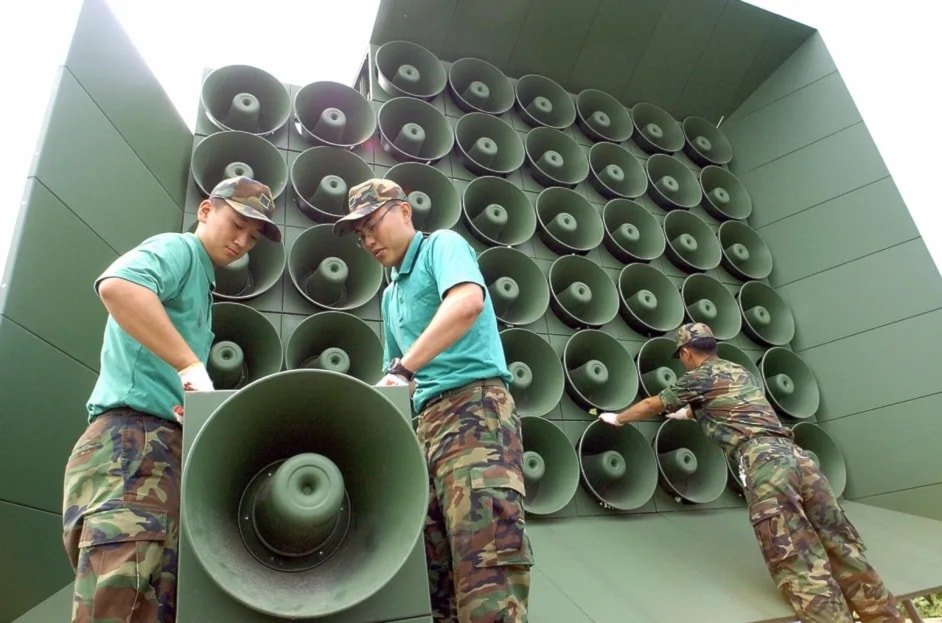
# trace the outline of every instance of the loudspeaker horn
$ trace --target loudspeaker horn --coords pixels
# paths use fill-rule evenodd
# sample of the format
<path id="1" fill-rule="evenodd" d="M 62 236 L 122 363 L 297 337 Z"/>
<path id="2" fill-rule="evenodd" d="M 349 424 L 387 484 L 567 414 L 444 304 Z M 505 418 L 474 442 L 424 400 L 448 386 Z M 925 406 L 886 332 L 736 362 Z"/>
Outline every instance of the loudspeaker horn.
<path id="1" fill-rule="evenodd" d="M 847 479 L 847 472 L 845 460 L 838 446 L 831 436 L 820 426 L 809 422 L 798 422 L 791 426 L 794 436 L 794 441 L 818 466 L 829 482 L 836 498 L 840 497 L 844 491 Z"/>
<path id="2" fill-rule="evenodd" d="M 513 326 L 527 325 L 535 322 L 543 316 L 549 306 L 550 294 L 548 282 L 543 272 L 535 261 L 519 250 L 503 247 L 494 247 L 484 250 L 478 257 L 478 264 L 490 295 L 497 318 L 502 323 Z"/>
<path id="3" fill-rule="evenodd" d="M 572 98 L 558 83 L 544 76 L 533 74 L 528 74 L 519 78 L 515 86 L 516 102 L 521 116 L 526 123 L 533 127 L 545 126 L 549 128 L 562 129 L 571 126 L 576 118 L 576 108 Z"/>
<path id="4" fill-rule="evenodd" d="M 676 158 L 665 154 L 654 154 L 648 158 L 645 166 L 649 180 L 648 191 L 649 196 L 660 206 L 668 211 L 679 209 L 688 209 L 696 206 L 701 202 L 702 196 L 700 185 L 695 174 Z"/>
<path id="5" fill-rule="evenodd" d="M 632 425 L 612 427 L 596 419 L 584 430 L 578 445 L 578 452 L 582 481 L 590 493 L 605 507 L 625 511 L 640 508 L 650 500 L 656 490 L 658 481 L 658 471 L 656 458 L 652 448 L 642 433 Z"/>
<path id="6" fill-rule="evenodd" d="M 748 281 L 739 289 L 738 300 L 744 322 L 742 328 L 750 338 L 759 343 L 771 346 L 782 346 L 788 344 L 793 339 L 795 331 L 795 322 L 791 311 L 786 303 L 774 289 L 758 281 Z"/>
<path id="7" fill-rule="evenodd" d="M 509 124 L 497 117 L 481 112 L 472 112 L 461 117 L 455 127 L 456 149 L 460 161 L 467 170 L 477 175 L 496 175 L 505 176 L 521 167 L 525 159 L 525 151 L 523 142 L 517 133 Z"/>
<path id="8" fill-rule="evenodd" d="M 537 221 L 535 209 L 524 192 L 515 185 L 504 178 L 484 175 L 473 180 L 465 188 L 462 201 L 464 218 L 470 233 L 483 243 L 494 246 L 516 246 L 530 239 L 536 231 Z"/>
<path id="9" fill-rule="evenodd" d="M 662 336 L 649 339 L 642 346 L 637 356 L 637 370 L 642 392 L 646 396 L 654 396 L 683 376 L 686 372 L 681 362 L 673 356 L 676 347 L 675 340 Z"/>
<path id="10" fill-rule="evenodd" d="M 280 281 L 285 268 L 286 256 L 284 241 L 275 242 L 261 236 L 253 249 L 237 260 L 225 266 L 215 268 L 216 287 L 213 291 L 214 299 L 235 301 L 246 300 L 256 297 L 266 292 Z"/>
<path id="11" fill-rule="evenodd" d="M 612 279 L 604 269 L 594 262 L 581 256 L 569 255 L 556 259 L 550 267 L 548 278 L 551 294 L 551 306 L 559 318 L 567 325 L 574 328 L 599 327 L 612 321 L 618 313 L 619 299 L 616 287 Z"/>
<path id="12" fill-rule="evenodd" d="M 287 340 L 284 357 L 286 369 L 320 369 L 346 374 L 371 384 L 376 382 L 383 376 L 383 345 L 377 333 L 363 320 L 351 314 L 338 311 L 325 311 L 308 316 L 302 320 Z"/>
<path id="13" fill-rule="evenodd" d="M 406 96 L 426 100 L 430 100 L 444 91 L 447 80 L 447 75 L 439 59 L 427 49 L 417 44 L 406 41 L 391 41 L 379 46 L 375 55 L 379 86 L 391 96 Z"/>
<path id="14" fill-rule="evenodd" d="M 607 141 L 614 143 L 620 143 L 630 138 L 633 132 L 633 127 L 631 117 L 627 109 L 616 99 L 611 95 L 603 91 L 595 89 L 585 89 L 579 93 L 576 100 L 577 116 L 577 121 L 580 128 L 587 137 L 596 142 Z"/>
<path id="15" fill-rule="evenodd" d="M 370 102 L 357 91 L 346 85 L 329 81 L 321 81 L 304 85 L 294 96 L 294 116 L 296 129 L 306 140 L 313 144 L 350 149 L 367 141 L 375 134 L 377 125 L 376 114 Z"/>
<path id="16" fill-rule="evenodd" d="M 716 268 L 721 262 L 722 251 L 718 239 L 706 222 L 694 213 L 682 211 L 673 211 L 666 215 L 663 225 L 667 242 L 666 255 L 673 264 L 685 272 L 706 271 Z"/>
<path id="17" fill-rule="evenodd" d="M 409 97 L 400 97 L 389 100 L 382 105 L 378 114 L 378 121 L 382 149 L 397 160 L 415 161 L 430 164 L 437 162 L 451 151 L 454 143 L 454 135 L 450 125 L 442 113 L 426 102 Z"/>
<path id="18" fill-rule="evenodd" d="M 293 162 L 291 169 L 291 180 L 296 206 L 305 216 L 319 223 L 332 223 L 348 213 L 348 190 L 357 184 L 373 177 L 373 172 L 369 165 L 359 156 L 349 151 L 335 147 L 322 146 L 310 148 L 300 153 Z"/>
<path id="19" fill-rule="evenodd" d="M 644 335 L 667 332 L 680 326 L 684 318 L 684 305 L 679 290 L 668 277 L 650 265 L 638 263 L 627 265 L 621 270 L 618 281 L 618 287 L 622 317 L 634 330 Z"/>
<path id="20" fill-rule="evenodd" d="M 544 189 L 538 196 L 536 203 L 536 214 L 539 226 L 540 239 L 552 250 L 558 254 L 575 253 L 584 254 L 595 248 L 602 242 L 605 233 L 603 221 L 597 209 L 578 193 L 568 188 L 552 187 Z"/>
<path id="21" fill-rule="evenodd" d="M 627 199 L 613 199 L 604 206 L 602 216 L 605 230 L 604 243 L 613 256 L 624 263 L 652 261 L 663 253 L 666 246 L 664 231 L 653 215 L 638 202 Z"/>
<path id="22" fill-rule="evenodd" d="M 191 170 L 194 180 L 203 196 L 208 196 L 217 183 L 227 178 L 244 175 L 268 185 L 275 199 L 286 189 L 288 175 L 286 161 L 283 154 L 267 140 L 251 133 L 239 131 L 221 131 L 203 138 L 194 148 L 191 161 Z"/>
<path id="23" fill-rule="evenodd" d="M 625 149 L 612 143 L 603 142 L 593 145 L 589 150 L 588 154 L 591 174 L 589 178 L 591 184 L 599 193 L 610 199 L 619 197 L 630 198 L 638 198 L 646 192 L 648 185 L 647 173 L 642 163 Z"/>
<path id="24" fill-rule="evenodd" d="M 564 390 L 564 371 L 560 360 L 548 342 L 538 334 L 528 330 L 519 328 L 510 328 L 499 332 L 507 365 L 512 377 L 510 388 L 518 414 L 522 416 L 542 416 L 551 411 L 559 402 Z"/>
<path id="25" fill-rule="evenodd" d="M 706 211 L 719 220 L 744 220 L 752 213 L 752 202 L 751 197 L 742 182 L 731 173 L 722 167 L 710 165 L 705 167 L 700 171 L 699 184 L 705 199 L 703 206 Z"/>
<path id="26" fill-rule="evenodd" d="M 798 419 L 806 419 L 811 417 L 817 412 L 820 402 L 820 391 L 813 373 L 800 356 L 784 347 L 774 347 L 764 352 L 759 362 L 762 377 L 765 383 L 767 397 L 772 405 L 780 414 Z"/>
<path id="27" fill-rule="evenodd" d="M 576 332 L 567 340 L 562 358 L 566 381 L 566 390 L 575 403 L 587 410 L 610 411 L 618 412 L 624 409 L 633 401 L 637 394 L 639 380 L 630 354 L 618 340 L 603 331 L 592 329 L 585 329 Z"/>
<path id="28" fill-rule="evenodd" d="M 589 164 L 585 150 L 571 138 L 559 130 L 544 127 L 531 129 L 527 134 L 525 140 L 526 157 L 530 173 L 537 182 L 544 186 L 563 186 L 572 187 L 586 179 L 589 172 Z"/>
<path id="29" fill-rule="evenodd" d="M 561 428 L 549 420 L 538 417 L 529 416 L 520 418 L 524 453 L 522 464 L 522 470 L 526 491 L 523 505 L 526 512 L 535 515 L 544 515 L 556 512 L 564 508 L 574 496 L 579 484 L 579 465 L 575 449 Z"/>
<path id="30" fill-rule="evenodd" d="M 746 368 L 760 386 L 764 388 L 764 381 L 763 376 L 755 362 L 742 350 L 735 346 L 727 342 L 719 342 L 717 345 L 717 353 L 720 358 L 730 361 Z"/>
<path id="31" fill-rule="evenodd" d="M 431 232 L 440 229 L 451 229 L 461 217 L 461 198 L 453 183 L 441 171 L 430 165 L 414 162 L 406 162 L 395 165 L 387 172 L 385 177 L 398 183 L 407 195 L 412 211 L 412 221 L 416 231 Z"/>
<path id="32" fill-rule="evenodd" d="M 636 103 L 631 110 L 631 115 L 635 130 L 632 138 L 644 151 L 650 154 L 659 153 L 674 153 L 680 151 L 684 145 L 684 135 L 680 124 L 667 112 L 654 104 L 646 103 Z"/>
<path id="33" fill-rule="evenodd" d="M 678 501 L 699 504 L 712 502 L 722 495 L 728 480 L 728 468 L 725 453 L 708 438 L 696 420 L 667 420 L 659 427 L 654 440 L 654 444 L 661 484 L 663 488 Z"/>
<path id="34" fill-rule="evenodd" d="M 718 280 L 711 276 L 704 274 L 692 274 L 685 279 L 681 288 L 681 293 L 686 312 L 691 321 L 705 323 L 711 328 L 717 340 L 726 340 L 733 339 L 741 330 L 741 315 L 735 296 Z"/>
<path id="35" fill-rule="evenodd" d="M 719 226 L 718 237 L 723 254 L 722 263 L 725 269 L 733 276 L 743 281 L 764 279 L 771 274 L 773 263 L 771 252 L 763 240 L 754 230 L 744 223 L 739 221 L 726 221 Z"/>
<path id="36" fill-rule="evenodd" d="M 493 115 L 499 115 L 508 111 L 513 107 L 515 96 L 513 87 L 509 80 L 500 69 L 481 59 L 465 57 L 454 62 L 448 72 L 448 88 L 455 102 L 464 112 L 481 112 Z"/>
<path id="37" fill-rule="evenodd" d="M 193 441 L 183 470 L 181 516 L 186 539 L 201 567 L 223 593 L 254 611 L 275 618 L 308 619 L 328 616 L 348 609 L 369 599 L 398 573 L 421 538 L 428 502 L 428 471 L 412 427 L 390 400 L 366 383 L 346 375 L 320 370 L 293 370 L 267 376 L 244 387 L 223 402 L 206 421 Z"/>
<path id="38" fill-rule="evenodd" d="M 215 389 L 238 389 L 251 382 L 280 371 L 282 367 L 282 343 L 275 327 L 262 313 L 246 305 L 233 302 L 219 302 L 212 305 L 212 327 L 214 338 L 206 366 Z"/>
<path id="39" fill-rule="evenodd" d="M 310 302 L 320 307 L 335 310 L 350 310 L 364 305 L 377 294 L 382 284 L 383 274 L 382 267 L 368 252 L 357 245 L 353 236 L 338 237 L 332 234 L 332 225 L 322 224 L 305 229 L 296 239 L 289 251 L 288 267 L 291 280 L 298 291 Z"/>
<path id="40" fill-rule="evenodd" d="M 291 103 L 288 88 L 270 74 L 258 68 L 242 65 L 232 65 L 213 70 L 204 80 L 201 89 L 201 103 L 207 117 L 213 125 L 223 130 L 238 130 L 262 136 L 271 135 L 286 124 L 291 112 Z"/>
<path id="41" fill-rule="evenodd" d="M 733 154 L 732 147 L 728 139 L 716 125 L 701 117 L 689 116 L 683 120 L 682 126 L 685 139 L 684 151 L 693 162 L 702 167 L 710 165 L 726 165 L 732 160 Z"/>

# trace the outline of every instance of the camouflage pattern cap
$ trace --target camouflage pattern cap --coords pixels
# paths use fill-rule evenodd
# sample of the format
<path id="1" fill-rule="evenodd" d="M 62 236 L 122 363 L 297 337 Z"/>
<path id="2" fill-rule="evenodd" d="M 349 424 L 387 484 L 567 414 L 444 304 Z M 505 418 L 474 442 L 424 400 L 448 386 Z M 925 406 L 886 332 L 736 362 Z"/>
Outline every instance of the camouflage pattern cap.
<path id="1" fill-rule="evenodd" d="M 680 348 L 694 341 L 705 338 L 714 338 L 714 334 L 709 326 L 703 323 L 690 323 L 682 325 L 677 331 L 676 340 L 676 349 L 674 353 L 674 357 L 678 357 Z"/>
<path id="2" fill-rule="evenodd" d="M 333 234 L 340 236 L 348 233 L 353 229 L 355 222 L 369 215 L 389 201 L 400 201 L 407 202 L 408 198 L 400 185 L 391 180 L 385 179 L 373 178 L 356 185 L 349 190 L 348 197 L 348 204 L 349 214 L 338 220 L 333 226 Z"/>
<path id="3" fill-rule="evenodd" d="M 282 237 L 279 229 L 271 219 L 275 212 L 276 207 L 270 189 L 267 185 L 245 176 L 239 176 L 222 180 L 214 188 L 210 194 L 210 198 L 219 198 L 225 200 L 227 204 L 244 217 L 263 221 L 263 235 L 275 242 L 280 242 Z"/>

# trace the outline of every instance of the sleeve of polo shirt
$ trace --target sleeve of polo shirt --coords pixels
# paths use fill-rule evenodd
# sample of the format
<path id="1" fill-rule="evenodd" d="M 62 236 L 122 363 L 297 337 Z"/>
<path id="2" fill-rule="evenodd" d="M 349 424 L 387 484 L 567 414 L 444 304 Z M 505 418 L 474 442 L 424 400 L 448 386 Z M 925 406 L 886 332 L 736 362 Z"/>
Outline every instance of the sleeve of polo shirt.
<path id="1" fill-rule="evenodd" d="M 120 278 L 145 287 L 154 292 L 161 301 L 167 301 L 178 295 L 191 263 L 190 248 L 181 237 L 156 237 L 147 240 L 118 258 L 99 276 L 94 285 L 96 293 L 102 280 L 113 277 Z"/>
<path id="2" fill-rule="evenodd" d="M 666 410 L 676 410 L 687 404 L 697 404 L 709 390 L 711 381 L 703 366 L 688 372 L 678 379 L 675 383 L 661 391 L 658 395 Z"/>
<path id="3" fill-rule="evenodd" d="M 402 353 L 395 339 L 391 329 L 390 320 L 390 316 L 388 312 L 388 302 L 390 298 L 390 290 L 385 290 L 381 300 L 381 312 L 383 331 L 383 370 L 387 369 L 393 358 L 402 357 Z"/>
<path id="4" fill-rule="evenodd" d="M 477 260 L 474 250 L 459 233 L 449 230 L 442 230 L 433 234 L 428 240 L 429 246 L 429 259 L 431 270 L 435 276 L 439 295 L 443 298 L 449 289 L 461 283 L 474 283 L 486 288 Z"/>

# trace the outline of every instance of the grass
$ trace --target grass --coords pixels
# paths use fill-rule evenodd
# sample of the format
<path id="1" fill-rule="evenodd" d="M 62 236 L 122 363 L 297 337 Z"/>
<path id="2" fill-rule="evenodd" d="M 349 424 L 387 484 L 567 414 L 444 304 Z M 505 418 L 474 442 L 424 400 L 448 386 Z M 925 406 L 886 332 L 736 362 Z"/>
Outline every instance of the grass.
<path id="1" fill-rule="evenodd" d="M 938 617 L 942 616 L 942 593 L 935 593 L 913 598 L 912 602 L 920 616 L 927 617 Z"/>

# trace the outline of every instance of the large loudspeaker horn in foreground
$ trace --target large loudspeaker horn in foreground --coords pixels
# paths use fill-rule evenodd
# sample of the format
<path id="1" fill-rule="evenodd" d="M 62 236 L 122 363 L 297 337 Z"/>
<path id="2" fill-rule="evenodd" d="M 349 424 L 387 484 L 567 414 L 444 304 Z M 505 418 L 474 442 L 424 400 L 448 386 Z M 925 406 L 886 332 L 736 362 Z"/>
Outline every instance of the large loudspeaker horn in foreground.
<path id="1" fill-rule="evenodd" d="M 714 501 L 723 493 L 727 483 L 728 466 L 724 452 L 708 438 L 696 420 L 667 420 L 659 428 L 654 441 L 654 445 L 662 487 L 679 501 L 702 504 Z"/>
<path id="2" fill-rule="evenodd" d="M 501 331 L 500 336 L 507 365 L 512 377 L 510 387 L 517 411 L 522 416 L 543 416 L 554 408 L 559 402 L 564 390 L 564 374 L 561 362 L 549 343 L 539 335 L 526 329 L 512 328 Z"/>
<path id="3" fill-rule="evenodd" d="M 216 287 L 213 291 L 214 299 L 237 301 L 250 299 L 265 293 L 280 281 L 286 264 L 286 255 L 284 241 L 275 242 L 261 236 L 251 251 L 235 261 L 225 266 L 215 268 Z"/>
<path id="4" fill-rule="evenodd" d="M 695 174 L 676 158 L 665 154 L 654 154 L 647 161 L 645 166 L 649 180 L 648 194 L 657 204 L 666 210 L 687 209 L 697 206 L 701 201 L 702 197 L 700 185 Z"/>
<path id="5" fill-rule="evenodd" d="M 369 165 L 357 155 L 348 151 L 333 147 L 320 146 L 307 149 L 296 157 L 291 168 L 291 182 L 295 198 L 295 203 L 299 210 L 309 218 L 320 223 L 332 223 L 348 213 L 348 189 L 374 176 Z"/>
<path id="6" fill-rule="evenodd" d="M 721 167 L 711 165 L 703 168 L 700 172 L 699 184 L 706 200 L 702 204 L 709 214 L 720 220 L 744 220 L 752 213 L 752 202 L 751 197 L 742 182 L 727 170 Z"/>
<path id="7" fill-rule="evenodd" d="M 217 183 L 230 177 L 247 176 L 268 185 L 275 199 L 284 191 L 287 184 L 288 174 L 285 158 L 274 145 L 265 139 L 247 132 L 235 131 L 222 131 L 203 138 L 194 149 L 191 161 L 191 169 L 194 180 L 203 195 L 207 197 Z"/>
<path id="8" fill-rule="evenodd" d="M 718 127 L 702 117 L 690 116 L 683 121 L 682 126 L 685 139 L 684 151 L 693 162 L 702 167 L 710 165 L 726 165 L 732 160 L 733 152 L 730 142 Z"/>
<path id="9" fill-rule="evenodd" d="M 646 396 L 654 396 L 667 387 L 671 385 L 686 372 L 681 362 L 673 356 L 676 346 L 675 341 L 667 337 L 656 337 L 644 342 L 637 356 L 637 369 L 642 392 Z"/>
<path id="10" fill-rule="evenodd" d="M 729 343 L 725 342 L 721 342 L 717 344 L 717 353 L 719 357 L 737 364 L 747 369 L 759 385 L 764 388 L 764 381 L 763 376 L 756 363 L 744 351 Z"/>
<path id="11" fill-rule="evenodd" d="M 666 241 L 660 222 L 639 203 L 626 199 L 614 199 L 605 205 L 602 214 L 605 231 L 604 244 L 613 256 L 625 263 L 650 261 L 660 256 L 665 251 Z"/>
<path id="12" fill-rule="evenodd" d="M 447 80 L 447 75 L 439 59 L 427 49 L 417 44 L 406 41 L 391 41 L 379 47 L 374 58 L 378 71 L 378 81 L 381 88 L 392 96 L 405 96 L 428 100 L 433 98 L 444 91 Z"/>
<path id="13" fill-rule="evenodd" d="M 684 318 L 684 305 L 678 289 L 668 277 L 653 267 L 646 264 L 629 264 L 621 270 L 618 281 L 618 289 L 621 303 L 620 308 L 624 320 L 636 331 L 644 335 L 667 332 L 680 326 Z"/>
<path id="14" fill-rule="evenodd" d="M 703 274 L 694 274 L 688 276 L 684 281 L 681 288 L 681 293 L 687 314 L 691 321 L 705 323 L 711 328 L 717 340 L 728 340 L 734 338 L 741 330 L 741 315 L 735 296 L 719 281 L 713 277 Z"/>
<path id="15" fill-rule="evenodd" d="M 523 141 L 510 125 L 497 117 L 479 112 L 473 112 L 463 116 L 458 120 L 455 130 L 457 151 L 461 162 L 467 169 L 476 175 L 499 175 L 504 176 L 520 168 L 525 161 L 525 151 Z"/>
<path id="16" fill-rule="evenodd" d="M 343 84 L 327 81 L 306 84 L 296 94 L 294 100 L 295 127 L 302 136 L 313 144 L 339 147 L 350 149 L 365 142 L 375 134 L 377 124 L 375 112 L 370 102 L 357 91 Z"/>
<path id="17" fill-rule="evenodd" d="M 217 127 L 223 130 L 236 130 L 264 136 L 271 135 L 286 124 L 290 115 L 291 103 L 287 87 L 267 72 L 251 66 L 231 65 L 214 70 L 204 80 L 201 90 L 201 102 L 208 119 Z"/>
<path id="18" fill-rule="evenodd" d="M 412 221 L 416 231 L 431 232 L 440 229 L 449 229 L 457 223 L 461 214 L 461 201 L 459 193 L 451 181 L 442 172 L 430 165 L 413 162 L 396 164 L 387 173 L 385 177 L 398 183 L 407 195 L 412 211 Z"/>
<path id="19" fill-rule="evenodd" d="M 495 247 L 483 251 L 478 258 L 478 263 L 492 302 L 498 320 L 505 324 L 515 326 L 531 324 L 541 318 L 549 306 L 550 292 L 546 277 L 536 262 L 521 251 L 511 248 Z"/>
<path id="20" fill-rule="evenodd" d="M 812 459 L 827 478 L 836 497 L 840 497 L 845 489 L 847 477 L 846 465 L 841 451 L 831 436 L 826 433 L 824 429 L 817 425 L 809 422 L 799 422 L 792 426 L 795 444 L 803 449 L 805 453 Z"/>
<path id="21" fill-rule="evenodd" d="M 543 186 L 565 186 L 572 187 L 586 179 L 590 170 L 586 151 L 570 137 L 558 130 L 543 127 L 531 129 L 527 134 L 525 140 L 526 156 L 529 170 L 534 179 Z"/>
<path id="22" fill-rule="evenodd" d="M 556 512 L 564 508 L 574 496 L 579 484 L 579 464 L 575 449 L 561 428 L 549 420 L 531 416 L 521 418 L 521 432 L 524 451 L 522 469 L 526 491 L 524 502 L 525 511 L 534 515 L 543 515 Z"/>
<path id="23" fill-rule="evenodd" d="M 647 189 L 648 181 L 645 169 L 641 162 L 625 149 L 612 143 L 598 143 L 589 148 L 589 158 L 591 174 L 589 179 L 593 186 L 599 193 L 608 198 L 622 197 L 627 198 L 637 198 L 644 194 Z"/>
<path id="24" fill-rule="evenodd" d="M 749 281 L 741 287 L 737 296 L 744 323 L 742 327 L 748 336 L 758 343 L 774 346 L 782 346 L 788 344 L 793 339 L 795 331 L 795 320 L 788 305 L 774 289 L 758 281 Z"/>
<path id="25" fill-rule="evenodd" d="M 280 371 L 282 366 L 282 343 L 276 329 L 262 313 L 246 305 L 232 302 L 218 302 L 212 306 L 212 327 L 214 338 L 206 367 L 216 389 L 238 389 L 251 382 Z"/>
<path id="26" fill-rule="evenodd" d="M 820 391 L 813 373 L 799 355 L 783 347 L 773 347 L 765 352 L 759 362 L 762 377 L 765 383 L 767 397 L 772 405 L 780 414 L 798 419 L 810 418 L 817 412 L 820 402 Z"/>
<path id="27" fill-rule="evenodd" d="M 721 261 L 722 252 L 718 239 L 705 221 L 694 213 L 680 211 L 674 211 L 666 215 L 663 225 L 667 243 L 666 254 L 671 263 L 686 272 L 706 271 L 718 267 Z"/>
<path id="28" fill-rule="evenodd" d="M 629 425 L 613 427 L 597 420 L 587 427 L 579 440 L 578 451 L 582 480 L 588 490 L 603 506 L 619 510 L 631 510 L 639 508 L 649 501 L 656 490 L 658 481 L 658 470 L 655 455 L 643 434 L 636 428 Z"/>
<path id="29" fill-rule="evenodd" d="M 295 287 L 308 301 L 322 308 L 337 310 L 348 310 L 362 306 L 375 296 L 382 284 L 383 274 L 382 267 L 368 252 L 357 245 L 353 236 L 335 237 L 329 224 L 314 225 L 303 231 L 296 240 L 290 250 L 288 262 L 289 273 Z"/>
<path id="30" fill-rule="evenodd" d="M 599 327 L 612 321 L 618 313 L 619 299 L 615 284 L 602 267 L 588 259 L 577 255 L 570 255 L 559 258 L 552 263 L 548 277 L 551 294 L 551 305 L 554 311 L 563 322 L 572 328 Z"/>
<path id="31" fill-rule="evenodd" d="M 515 98 L 513 86 L 500 69 L 481 59 L 467 57 L 459 59 L 452 64 L 448 74 L 448 87 L 457 105 L 466 112 L 480 112 L 496 115 L 503 114 L 512 108 Z"/>
<path id="32" fill-rule="evenodd" d="M 538 196 L 536 203 L 536 214 L 539 225 L 539 235 L 544 244 L 558 254 L 575 253 L 584 254 L 597 247 L 603 240 L 605 233 L 603 221 L 598 211 L 583 197 L 569 188 L 552 187 L 544 189 Z"/>
<path id="33" fill-rule="evenodd" d="M 623 345 L 613 337 L 599 330 L 587 329 L 576 332 L 569 338 L 564 348 L 563 362 L 566 378 L 566 389 L 572 400 L 586 410 L 593 409 L 618 412 L 626 408 L 636 397 L 639 380 L 630 355 Z"/>
<path id="34" fill-rule="evenodd" d="M 462 201 L 465 221 L 470 233 L 483 243 L 494 246 L 515 246 L 529 240 L 536 231 L 537 221 L 535 209 L 524 192 L 515 185 L 504 178 L 484 175 L 473 180 L 465 188 Z"/>
<path id="35" fill-rule="evenodd" d="M 739 221 L 726 221 L 719 226 L 718 237 L 723 252 L 722 263 L 725 269 L 733 276 L 743 281 L 764 279 L 769 276 L 772 270 L 773 262 L 771 253 L 768 247 L 762 239 L 754 230 L 744 223 Z"/>
<path id="36" fill-rule="evenodd" d="M 348 313 L 336 311 L 325 311 L 306 317 L 296 328 L 287 341 L 285 349 L 285 364 L 287 369 L 319 369 L 345 374 L 372 384 L 382 378 L 383 346 L 377 333 L 364 321 Z"/>
<path id="37" fill-rule="evenodd" d="M 646 153 L 674 153 L 680 151 L 684 145 L 684 135 L 681 126 L 669 113 L 657 106 L 649 103 L 636 103 L 631 110 L 631 115 L 635 130 L 632 138 Z"/>
<path id="38" fill-rule="evenodd" d="M 381 106 L 378 115 L 378 121 L 382 149 L 397 160 L 415 161 L 430 164 L 437 162 L 451 151 L 454 143 L 454 135 L 450 125 L 442 113 L 426 102 L 409 97 L 400 97 L 388 101 Z"/>
<path id="39" fill-rule="evenodd" d="M 519 78 L 515 88 L 516 100 L 521 117 L 532 127 L 545 126 L 549 128 L 561 129 L 571 126 L 576 118 L 576 107 L 570 95 L 556 82 L 544 76 L 533 74 L 528 74 Z"/>
<path id="40" fill-rule="evenodd" d="M 221 591 L 255 612 L 275 618 L 307 619 L 325 617 L 346 610 L 369 599 L 398 573 L 421 537 L 428 504 L 428 471 L 412 427 L 390 400 L 367 384 L 350 376 L 319 370 L 293 370 L 268 376 L 243 388 L 217 407 L 193 440 L 183 472 L 181 518 L 187 541 L 200 565 Z"/>
<path id="41" fill-rule="evenodd" d="M 633 127 L 631 117 L 628 111 L 619 101 L 609 94 L 603 91 L 595 89 L 585 89 L 578 94 L 576 102 L 577 112 L 577 121 L 580 128 L 592 141 L 609 141 L 615 143 L 620 143 L 630 138 L 633 132 Z"/>

